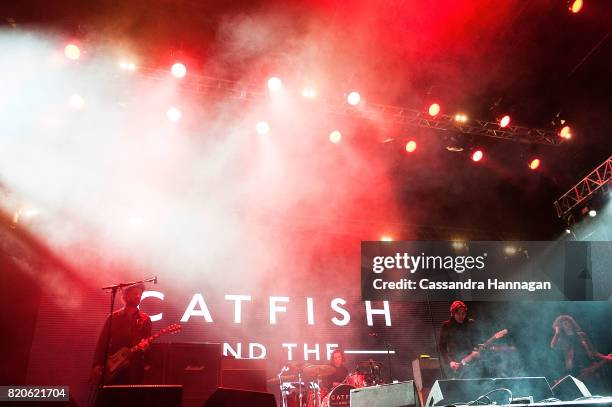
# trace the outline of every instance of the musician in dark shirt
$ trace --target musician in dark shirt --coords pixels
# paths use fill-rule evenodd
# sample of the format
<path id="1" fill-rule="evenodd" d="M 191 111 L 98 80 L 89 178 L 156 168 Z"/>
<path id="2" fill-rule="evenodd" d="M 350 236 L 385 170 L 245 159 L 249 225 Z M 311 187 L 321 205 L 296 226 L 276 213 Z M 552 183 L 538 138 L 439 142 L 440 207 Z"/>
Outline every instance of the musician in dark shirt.
<path id="1" fill-rule="evenodd" d="M 441 359 L 446 375 L 450 377 L 456 377 L 459 371 L 464 369 L 463 359 L 476 350 L 478 343 L 478 335 L 475 326 L 475 320 L 467 318 L 468 307 L 461 301 L 454 301 L 450 308 L 451 317 L 443 323 L 440 331 L 439 342 L 439 347 Z M 474 366 L 469 366 L 471 367 L 463 372 L 462 377 L 477 377 L 481 375 L 481 370 Z M 477 358 L 479 355 L 476 351 L 473 356 Z"/>
<path id="2" fill-rule="evenodd" d="M 554 335 L 551 340 L 550 346 L 554 349 L 558 347 L 562 350 L 564 359 L 564 369 L 563 376 L 567 375 L 571 375 L 580 379 L 586 383 L 590 390 L 601 391 L 605 391 L 605 378 L 602 377 L 604 373 L 603 365 L 607 362 L 612 360 L 612 354 L 604 355 L 594 349 L 587 337 L 573 317 L 569 315 L 558 315 L 553 324 Z"/>
<path id="3" fill-rule="evenodd" d="M 106 384 L 142 384 L 144 377 L 144 371 L 146 363 L 145 352 L 150 344 L 144 339 L 151 336 L 152 323 L 148 315 L 138 309 L 144 288 L 143 283 L 124 288 L 122 298 L 124 304 L 123 308 L 113 313 L 112 318 L 110 341 L 108 352 L 109 358 L 122 348 L 137 346 L 137 351 L 131 354 L 128 364 L 112 377 L 106 372 Z M 97 342 L 93 364 L 92 375 L 92 381 L 97 382 L 99 381 L 103 365 L 108 335 L 109 319 L 108 317 Z"/>
<path id="4" fill-rule="evenodd" d="M 339 349 L 336 349 L 332 352 L 330 364 L 335 368 L 335 372 L 325 378 L 326 387 L 330 390 L 342 383 L 348 375 L 348 368 L 344 365 L 345 361 L 345 357 L 343 351 Z"/>

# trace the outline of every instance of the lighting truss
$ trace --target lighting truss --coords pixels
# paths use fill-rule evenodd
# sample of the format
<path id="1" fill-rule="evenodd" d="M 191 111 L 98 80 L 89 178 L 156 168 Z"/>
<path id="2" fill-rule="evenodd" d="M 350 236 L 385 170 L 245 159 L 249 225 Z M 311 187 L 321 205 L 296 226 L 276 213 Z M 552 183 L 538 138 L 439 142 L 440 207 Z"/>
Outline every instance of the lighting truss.
<path id="1" fill-rule="evenodd" d="M 472 120 L 466 123 L 458 123 L 453 116 L 440 114 L 434 117 L 419 110 L 373 103 L 362 103 L 357 106 L 347 105 L 345 101 L 321 102 L 321 110 L 327 113 L 371 120 L 399 128 L 412 128 L 416 127 L 432 129 L 440 131 L 448 131 L 500 139 L 516 142 L 554 146 L 560 146 L 563 141 L 555 131 L 511 125 L 501 129 L 498 123 L 479 120 Z M 141 73 L 154 84 L 162 85 L 174 82 L 181 89 L 188 92 L 225 97 L 249 101 L 258 101 L 266 98 L 268 94 L 252 86 L 238 81 L 223 79 L 191 74 L 179 80 L 171 77 L 167 71 L 144 69 Z"/>
<path id="2" fill-rule="evenodd" d="M 558 218 L 563 218 L 569 214 L 574 208 L 589 199 L 607 184 L 612 182 L 612 156 L 601 164 L 562 196 L 554 202 Z"/>

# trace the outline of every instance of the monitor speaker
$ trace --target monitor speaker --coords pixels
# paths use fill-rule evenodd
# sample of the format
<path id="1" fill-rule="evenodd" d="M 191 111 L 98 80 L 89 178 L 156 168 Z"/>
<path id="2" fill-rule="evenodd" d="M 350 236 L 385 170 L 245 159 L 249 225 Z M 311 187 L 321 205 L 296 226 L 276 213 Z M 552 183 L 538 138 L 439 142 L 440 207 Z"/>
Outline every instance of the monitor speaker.
<path id="1" fill-rule="evenodd" d="M 151 407 L 181 407 L 182 403 L 182 386 L 178 385 L 119 385 L 115 386 L 104 386 L 101 391 L 96 406 L 105 407 L 130 407 L 134 406 Z"/>
<path id="2" fill-rule="evenodd" d="M 456 379 L 446 380 L 439 380 L 435 382 L 427 398 L 426 407 L 467 403 L 475 401 L 486 394 L 488 398 L 483 400 L 489 404 L 508 404 L 509 399 L 515 400 L 522 399 L 526 402 L 536 402 L 553 397 L 552 391 L 545 377 L 517 377 L 513 378 Z"/>
<path id="3" fill-rule="evenodd" d="M 579 398 L 586 397 L 592 397 L 592 395 L 584 383 L 570 375 L 568 375 L 555 384 L 552 388 L 552 390 L 554 397 L 560 400 L 565 401 L 573 401 Z"/>
<path id="4" fill-rule="evenodd" d="M 233 407 L 238 406 L 261 407 L 276 407 L 276 401 L 274 395 L 271 393 L 243 390 L 238 389 L 218 388 L 208 399 L 204 404 L 203 407 Z"/>
<path id="5" fill-rule="evenodd" d="M 391 384 L 353 389 L 350 392 L 350 407 L 418 407 L 419 404 L 413 380 Z"/>

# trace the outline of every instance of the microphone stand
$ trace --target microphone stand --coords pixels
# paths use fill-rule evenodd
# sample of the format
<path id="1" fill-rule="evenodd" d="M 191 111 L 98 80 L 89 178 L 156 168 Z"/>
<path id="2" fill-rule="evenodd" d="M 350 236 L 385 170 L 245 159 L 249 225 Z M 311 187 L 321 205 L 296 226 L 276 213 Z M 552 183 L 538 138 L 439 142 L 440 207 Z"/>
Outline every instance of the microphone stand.
<path id="1" fill-rule="evenodd" d="M 143 280 L 125 283 L 121 283 L 102 287 L 102 290 L 111 292 L 110 309 L 110 313 L 108 319 L 108 327 L 107 331 L 105 349 L 100 381 L 99 386 L 100 390 L 104 386 L 106 379 L 106 374 L 109 352 L 111 336 L 112 320 L 112 316 L 114 311 L 114 307 L 115 299 L 117 291 L 125 287 L 126 287 L 147 282 L 152 282 L 157 285 L 157 277 L 154 277 Z"/>
<path id="2" fill-rule="evenodd" d="M 392 384 L 393 382 L 392 372 L 391 367 L 391 360 L 390 358 L 391 344 L 387 342 L 385 342 L 386 347 L 387 351 L 387 359 L 389 374 L 389 383 Z"/>

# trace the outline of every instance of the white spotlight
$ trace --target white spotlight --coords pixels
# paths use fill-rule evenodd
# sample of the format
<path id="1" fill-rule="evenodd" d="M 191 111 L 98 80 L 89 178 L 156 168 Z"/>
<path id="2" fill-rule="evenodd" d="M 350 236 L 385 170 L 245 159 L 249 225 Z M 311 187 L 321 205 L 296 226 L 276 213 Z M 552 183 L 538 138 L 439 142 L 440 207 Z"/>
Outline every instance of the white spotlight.
<path id="1" fill-rule="evenodd" d="M 282 80 L 277 77 L 270 77 L 267 83 L 268 89 L 272 92 L 277 92 L 281 90 L 282 86 Z"/>
<path id="2" fill-rule="evenodd" d="M 590 217 L 595 217 L 597 214 L 596 210 L 589 210 L 588 214 L 589 214 Z"/>
<path id="3" fill-rule="evenodd" d="M 182 114 L 181 110 L 175 107 L 172 107 L 167 110 L 167 117 L 170 121 L 175 122 L 179 121 L 181 119 L 182 115 Z"/>
<path id="4" fill-rule="evenodd" d="M 77 94 L 74 94 L 70 96 L 69 101 L 70 106 L 74 109 L 81 109 L 85 106 L 85 101 L 82 96 L 81 96 Z"/>
<path id="5" fill-rule="evenodd" d="M 312 99 L 316 98 L 316 90 L 313 88 L 307 87 L 302 90 L 302 96 L 308 99 Z"/>
<path id="6" fill-rule="evenodd" d="M 351 91 L 347 96 L 347 101 L 350 105 L 355 106 L 359 104 L 361 99 L 361 97 L 359 93 L 355 91 Z"/>
<path id="7" fill-rule="evenodd" d="M 134 71 L 136 70 L 136 66 L 135 63 L 128 61 L 123 60 L 119 62 L 119 65 L 120 69 L 130 71 Z"/>
<path id="8" fill-rule="evenodd" d="M 173 75 L 178 78 L 181 78 L 185 76 L 187 72 L 186 66 L 183 64 L 179 62 L 172 64 L 171 71 L 172 75 Z"/>
<path id="9" fill-rule="evenodd" d="M 264 121 L 261 121 L 256 124 L 256 130 L 258 134 L 263 135 L 268 134 L 270 128 L 268 123 Z"/>
<path id="10" fill-rule="evenodd" d="M 331 132 L 329 136 L 329 140 L 333 143 L 336 144 L 340 142 L 342 138 L 341 132 L 336 130 L 335 130 Z"/>

